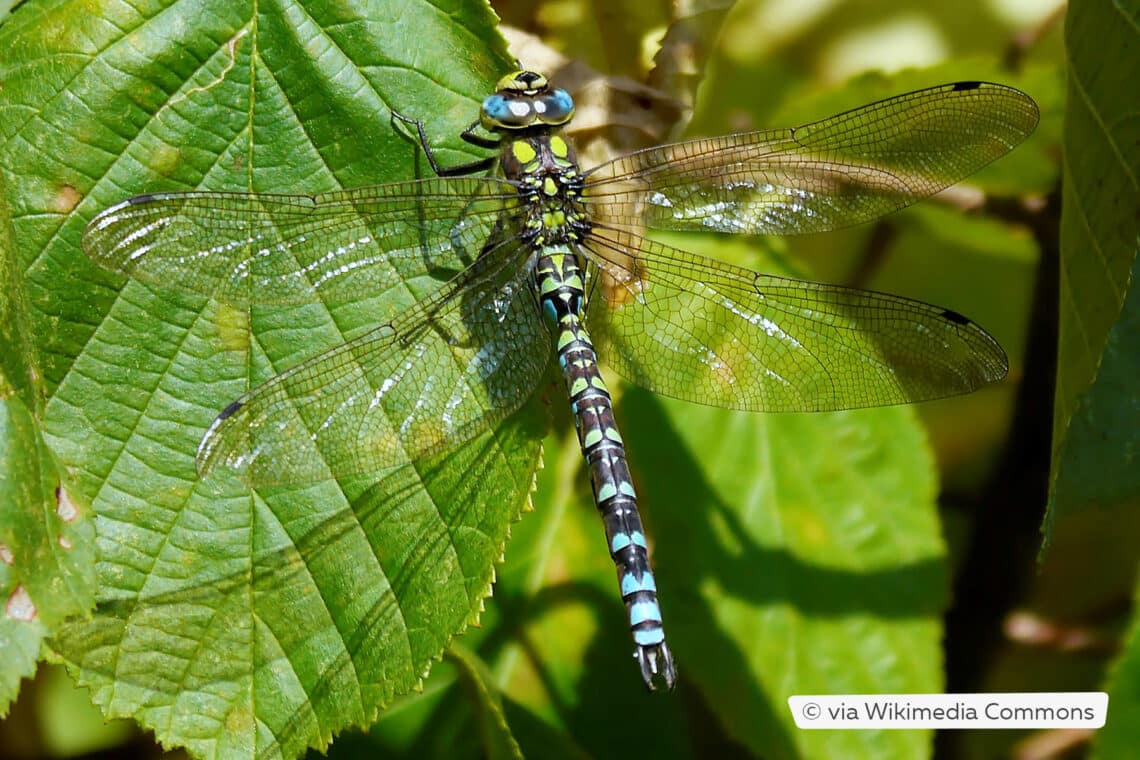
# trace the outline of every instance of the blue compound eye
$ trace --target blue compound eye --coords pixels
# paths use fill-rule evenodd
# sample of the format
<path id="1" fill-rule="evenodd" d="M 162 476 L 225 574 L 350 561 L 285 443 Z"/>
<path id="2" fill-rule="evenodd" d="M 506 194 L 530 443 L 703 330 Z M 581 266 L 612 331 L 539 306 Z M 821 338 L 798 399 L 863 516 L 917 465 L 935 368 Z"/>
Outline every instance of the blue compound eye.
<path id="1" fill-rule="evenodd" d="M 484 121 L 489 120 L 496 123 L 502 122 L 505 119 L 510 118 L 510 111 L 505 98 L 498 94 L 494 94 L 487 97 L 482 103 L 481 112 Z"/>
<path id="2" fill-rule="evenodd" d="M 506 98 L 498 94 L 489 95 L 484 101 L 481 110 L 481 124 L 489 130 L 497 128 L 504 129 L 516 129 L 530 125 L 535 120 L 535 110 L 531 100 L 523 98 Z"/>
<path id="3" fill-rule="evenodd" d="M 574 106 L 572 98 L 565 90 L 556 89 L 548 94 L 536 99 L 534 107 L 539 119 L 545 124 L 554 125 L 562 124 L 570 120 L 574 112 Z"/>

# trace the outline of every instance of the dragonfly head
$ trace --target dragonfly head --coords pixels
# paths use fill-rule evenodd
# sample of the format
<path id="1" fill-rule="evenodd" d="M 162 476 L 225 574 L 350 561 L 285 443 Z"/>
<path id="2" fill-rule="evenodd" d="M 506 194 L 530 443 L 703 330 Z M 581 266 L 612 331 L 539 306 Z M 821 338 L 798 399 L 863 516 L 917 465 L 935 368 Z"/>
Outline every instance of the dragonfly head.
<path id="1" fill-rule="evenodd" d="M 572 118 L 574 111 L 573 100 L 565 90 L 552 88 L 544 75 L 531 71 L 516 71 L 501 78 L 497 84 L 495 93 L 489 96 L 483 101 L 480 118 L 482 126 L 489 131 L 517 131 L 539 126 L 561 126 Z"/>

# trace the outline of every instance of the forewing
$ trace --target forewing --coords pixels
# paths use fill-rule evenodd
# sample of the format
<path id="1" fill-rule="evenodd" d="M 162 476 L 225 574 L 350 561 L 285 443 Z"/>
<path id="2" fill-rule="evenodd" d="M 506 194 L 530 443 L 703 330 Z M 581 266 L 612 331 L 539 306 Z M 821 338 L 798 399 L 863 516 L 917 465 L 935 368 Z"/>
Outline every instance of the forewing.
<path id="1" fill-rule="evenodd" d="M 895 211 L 954 184 L 1012 149 L 1033 131 L 1039 116 L 1034 100 L 1015 89 L 992 83 L 966 82 L 940 86 L 901 95 L 793 129 L 750 132 L 665 145 L 636 152 L 601 165 L 589 172 L 585 196 L 594 218 L 616 227 L 697 230 L 786 235 L 830 230 L 862 223 Z"/>
<path id="2" fill-rule="evenodd" d="M 517 201 L 517 194 L 510 184 L 493 178 L 441 178 L 370 186 L 312 196 L 215 192 L 162 193 L 136 196 L 102 212 L 89 223 L 83 235 L 83 247 L 88 256 L 106 268 L 161 286 L 210 296 L 235 305 L 265 304 L 336 303 L 373 295 L 418 276 L 458 272 L 474 260 L 504 210 Z"/>
<path id="3" fill-rule="evenodd" d="M 603 360 L 629 380 L 659 394 L 714 406 L 764 412 L 824 411 L 914 402 L 967 393 L 1005 376 L 1008 360 L 998 343 L 980 327 L 954 312 L 924 303 L 885 294 L 759 274 L 650 241 L 624 231 L 596 229 L 583 246 L 595 266 L 588 308 L 588 326 Z"/>
<path id="4" fill-rule="evenodd" d="M 488 430 L 519 407 L 537 387 L 552 349 L 549 334 L 536 308 L 528 278 L 527 251 L 513 240 L 494 248 L 428 298 L 380 328 L 280 374 L 239 399 L 219 415 L 200 445 L 197 462 L 200 475 L 224 466 L 235 469 L 252 486 L 315 481 L 334 476 L 369 473 L 445 450 Z"/>

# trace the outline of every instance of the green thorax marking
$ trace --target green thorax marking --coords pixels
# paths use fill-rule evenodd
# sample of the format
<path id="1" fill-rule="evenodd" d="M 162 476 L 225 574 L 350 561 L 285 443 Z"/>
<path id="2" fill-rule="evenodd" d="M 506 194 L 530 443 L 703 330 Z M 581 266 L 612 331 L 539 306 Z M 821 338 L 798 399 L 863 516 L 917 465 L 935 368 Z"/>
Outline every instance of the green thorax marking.
<path id="1" fill-rule="evenodd" d="M 540 178 L 564 176 L 568 179 L 578 178 L 579 170 L 576 155 L 567 141 L 550 128 L 538 128 L 524 135 L 507 137 L 504 141 L 502 153 L 502 170 L 507 179 L 520 180 L 535 176 Z"/>

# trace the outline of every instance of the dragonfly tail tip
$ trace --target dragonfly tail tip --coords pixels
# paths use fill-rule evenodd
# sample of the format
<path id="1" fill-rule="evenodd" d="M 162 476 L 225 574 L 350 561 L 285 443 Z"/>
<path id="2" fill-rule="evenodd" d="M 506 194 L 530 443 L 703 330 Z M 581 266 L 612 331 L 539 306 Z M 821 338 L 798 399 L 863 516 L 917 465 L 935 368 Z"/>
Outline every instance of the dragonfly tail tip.
<path id="1" fill-rule="evenodd" d="M 635 657 L 638 661 L 644 682 L 650 691 L 655 690 L 655 681 L 658 676 L 662 677 L 669 691 L 674 688 L 676 679 L 676 672 L 671 652 L 663 640 L 660 644 L 638 646 Z"/>

